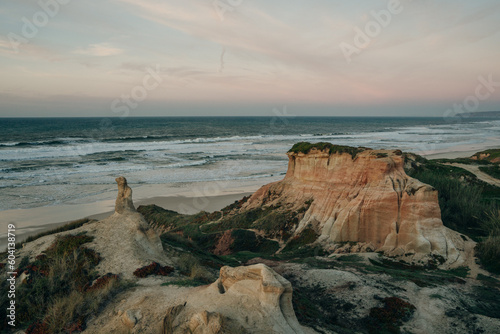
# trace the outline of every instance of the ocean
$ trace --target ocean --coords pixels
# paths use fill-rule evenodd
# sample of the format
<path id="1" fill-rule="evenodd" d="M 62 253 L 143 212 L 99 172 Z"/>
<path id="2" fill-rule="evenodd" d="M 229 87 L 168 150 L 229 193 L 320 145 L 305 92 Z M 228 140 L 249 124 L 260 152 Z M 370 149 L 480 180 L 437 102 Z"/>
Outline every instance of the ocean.
<path id="1" fill-rule="evenodd" d="M 294 143 L 301 141 L 327 141 L 335 144 L 376 148 L 397 148 L 422 154 L 444 151 L 457 147 L 468 147 L 500 140 L 500 120 L 466 119 L 452 124 L 441 118 L 337 117 L 168 117 L 162 118 L 0 118 L 0 210 L 29 208 L 59 204 L 87 203 L 96 195 L 116 188 L 114 178 L 123 174 L 131 184 L 167 184 L 222 180 L 246 180 L 285 174 L 287 166 L 287 152 Z"/>

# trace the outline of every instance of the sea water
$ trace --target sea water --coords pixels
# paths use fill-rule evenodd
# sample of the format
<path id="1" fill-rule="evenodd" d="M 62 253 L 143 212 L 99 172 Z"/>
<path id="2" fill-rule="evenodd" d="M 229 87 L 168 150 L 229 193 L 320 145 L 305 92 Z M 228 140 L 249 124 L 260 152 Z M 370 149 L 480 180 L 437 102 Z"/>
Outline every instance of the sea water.
<path id="1" fill-rule="evenodd" d="M 285 174 L 287 166 L 287 152 L 294 143 L 301 141 L 317 142 L 322 141 L 343 145 L 398 149 L 424 154 L 461 146 L 487 143 L 500 137 L 500 120 L 464 119 L 459 122 L 450 122 L 441 118 L 297 117 L 166 117 L 162 118 L 137 118 L 113 119 L 93 118 L 0 118 L 0 210 L 37 207 L 65 203 L 84 203 L 94 196 L 115 188 L 115 177 L 121 175 L 126 177 L 131 184 L 169 184 L 221 180 L 242 180 L 255 179 Z"/>

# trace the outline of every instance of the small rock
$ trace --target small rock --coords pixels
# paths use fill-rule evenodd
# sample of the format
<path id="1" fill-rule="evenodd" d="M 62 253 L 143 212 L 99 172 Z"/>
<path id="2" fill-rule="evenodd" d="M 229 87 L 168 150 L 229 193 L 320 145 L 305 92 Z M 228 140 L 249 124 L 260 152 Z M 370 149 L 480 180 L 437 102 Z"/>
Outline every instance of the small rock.
<path id="1" fill-rule="evenodd" d="M 140 310 L 127 310 L 122 314 L 121 318 L 123 323 L 129 328 L 133 328 L 142 317 L 141 312 Z"/>

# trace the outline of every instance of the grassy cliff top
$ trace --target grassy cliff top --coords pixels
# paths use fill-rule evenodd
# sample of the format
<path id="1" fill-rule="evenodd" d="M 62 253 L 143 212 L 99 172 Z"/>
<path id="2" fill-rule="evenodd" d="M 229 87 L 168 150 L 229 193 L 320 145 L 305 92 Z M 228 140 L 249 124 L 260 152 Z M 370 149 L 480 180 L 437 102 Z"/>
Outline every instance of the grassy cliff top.
<path id="1" fill-rule="evenodd" d="M 358 153 L 363 152 L 366 148 L 357 147 L 359 148 L 347 146 L 337 145 L 325 142 L 314 143 L 314 144 L 307 142 L 299 142 L 294 145 L 289 151 L 295 153 L 302 153 L 306 154 L 310 152 L 314 148 L 320 151 L 329 150 L 329 154 L 334 154 L 338 153 L 340 154 L 345 153 L 349 153 L 354 158 Z"/>
<path id="2" fill-rule="evenodd" d="M 489 149 L 487 150 L 475 153 L 473 156 L 477 157 L 479 159 L 481 154 L 486 155 L 490 155 L 485 159 L 487 160 L 491 160 L 500 157 L 500 149 Z"/>

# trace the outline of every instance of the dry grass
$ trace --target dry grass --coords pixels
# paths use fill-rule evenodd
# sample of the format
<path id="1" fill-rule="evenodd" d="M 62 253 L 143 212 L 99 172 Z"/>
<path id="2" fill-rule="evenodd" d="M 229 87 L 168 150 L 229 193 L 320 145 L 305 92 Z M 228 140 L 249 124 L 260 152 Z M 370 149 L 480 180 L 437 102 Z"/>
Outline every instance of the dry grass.
<path id="1" fill-rule="evenodd" d="M 494 273 L 500 274 L 500 211 L 496 212 L 492 212 L 488 214 L 488 219 L 482 222 L 481 226 L 488 235 L 484 240 L 479 243 L 476 248 L 478 256 L 486 269 Z"/>
<path id="2" fill-rule="evenodd" d="M 215 278 L 213 274 L 203 266 L 197 258 L 190 254 L 184 254 L 180 256 L 178 263 L 179 270 L 185 275 L 190 277 L 193 280 L 201 281 L 209 283 L 213 282 Z"/>

